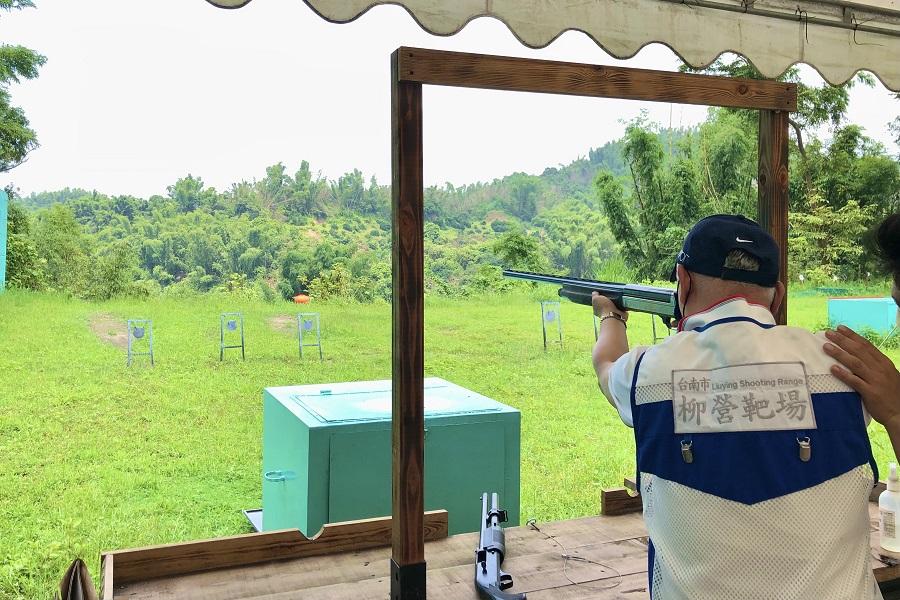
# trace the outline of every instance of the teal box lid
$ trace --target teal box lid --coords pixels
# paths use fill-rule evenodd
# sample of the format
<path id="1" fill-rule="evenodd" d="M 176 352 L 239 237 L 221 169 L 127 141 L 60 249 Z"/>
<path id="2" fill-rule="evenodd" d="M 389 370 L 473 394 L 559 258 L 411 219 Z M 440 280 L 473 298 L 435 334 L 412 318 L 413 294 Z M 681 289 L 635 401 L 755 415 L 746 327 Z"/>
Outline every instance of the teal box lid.
<path id="1" fill-rule="evenodd" d="M 392 408 L 392 380 L 353 382 L 272 388 L 266 390 L 295 413 L 302 417 L 294 408 L 301 408 L 320 424 L 356 423 L 391 420 Z M 425 418 L 486 413 L 519 412 L 514 409 L 470 390 L 439 378 L 428 378 L 424 380 Z M 316 425 L 308 419 L 303 419 L 311 425 Z"/>

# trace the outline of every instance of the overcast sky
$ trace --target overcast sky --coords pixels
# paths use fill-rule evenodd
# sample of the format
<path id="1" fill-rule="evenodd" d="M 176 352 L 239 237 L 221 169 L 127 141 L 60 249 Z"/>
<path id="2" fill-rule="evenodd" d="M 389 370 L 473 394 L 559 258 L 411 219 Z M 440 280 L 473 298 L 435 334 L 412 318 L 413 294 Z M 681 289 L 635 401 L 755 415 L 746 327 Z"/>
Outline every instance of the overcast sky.
<path id="1" fill-rule="evenodd" d="M 630 61 L 613 60 L 583 34 L 569 31 L 543 51 L 523 47 L 499 21 L 483 17 L 474 21 L 455 37 L 443 38 L 424 33 L 401 7 L 379 6 L 351 24 L 335 25 L 318 18 L 301 0 L 256 0 L 241 10 L 218 10 L 202 0 L 36 0 L 37 8 L 0 16 L 0 41 L 33 47 L 49 58 L 38 79 L 12 88 L 13 100 L 24 108 L 42 143 L 25 164 L 0 178 L 0 185 L 12 181 L 25 193 L 71 187 L 147 197 L 165 193 L 166 186 L 190 172 L 221 191 L 236 181 L 263 177 L 265 166 L 282 161 L 292 174 L 303 158 L 330 179 L 356 167 L 386 184 L 390 179 L 389 54 L 402 45 L 672 70 L 679 64 L 674 54 L 662 45 L 648 46 Z M 621 135 L 626 121 L 644 109 L 663 125 L 692 126 L 705 118 L 703 107 L 425 87 L 425 177 L 428 184 L 484 182 L 516 171 L 539 173 L 546 167 L 568 162 Z M 886 126 L 900 111 L 900 104 L 879 83 L 875 89 L 857 89 L 852 92 L 850 118 L 896 153 Z M 810 68 L 804 69 L 811 81 L 821 81 Z"/>

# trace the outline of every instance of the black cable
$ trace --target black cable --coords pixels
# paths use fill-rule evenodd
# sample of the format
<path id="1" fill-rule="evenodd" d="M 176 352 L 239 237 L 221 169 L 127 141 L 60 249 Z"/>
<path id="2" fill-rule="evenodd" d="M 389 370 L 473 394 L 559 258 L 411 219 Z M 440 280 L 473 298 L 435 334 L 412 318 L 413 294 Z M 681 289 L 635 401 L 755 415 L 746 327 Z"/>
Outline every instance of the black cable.
<path id="1" fill-rule="evenodd" d="M 603 563 L 582 557 L 571 555 L 566 547 L 559 540 L 543 531 L 537 526 L 535 519 L 530 519 L 525 522 L 530 528 L 542 534 L 544 537 L 560 547 L 564 551 L 561 556 L 564 560 L 563 574 L 570 583 L 577 586 L 584 586 L 594 590 L 600 591 L 614 588 L 618 586 L 622 583 L 623 577 L 621 573 L 615 568 Z M 587 585 L 594 581 L 600 581 L 596 579 L 585 582 L 576 582 L 568 575 L 568 566 L 569 560 L 587 563 L 596 565 L 615 573 L 617 581 L 611 585 L 600 587 Z M 617 540 L 613 540 L 596 545 L 603 545 L 613 543 Z"/>

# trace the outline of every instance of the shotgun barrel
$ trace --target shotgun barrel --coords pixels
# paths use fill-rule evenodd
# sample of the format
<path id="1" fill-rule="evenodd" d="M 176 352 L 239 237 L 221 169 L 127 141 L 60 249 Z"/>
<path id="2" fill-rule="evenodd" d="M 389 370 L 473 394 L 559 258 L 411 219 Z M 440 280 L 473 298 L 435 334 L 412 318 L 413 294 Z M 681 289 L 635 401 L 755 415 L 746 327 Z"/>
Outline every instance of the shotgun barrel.
<path id="1" fill-rule="evenodd" d="M 579 304 L 592 306 L 592 293 L 596 292 L 609 298 L 619 309 L 659 315 L 668 324 L 675 318 L 676 300 L 674 289 L 655 287 L 637 284 L 608 282 L 505 269 L 502 275 L 512 278 L 551 284 L 560 286 L 559 295 Z"/>

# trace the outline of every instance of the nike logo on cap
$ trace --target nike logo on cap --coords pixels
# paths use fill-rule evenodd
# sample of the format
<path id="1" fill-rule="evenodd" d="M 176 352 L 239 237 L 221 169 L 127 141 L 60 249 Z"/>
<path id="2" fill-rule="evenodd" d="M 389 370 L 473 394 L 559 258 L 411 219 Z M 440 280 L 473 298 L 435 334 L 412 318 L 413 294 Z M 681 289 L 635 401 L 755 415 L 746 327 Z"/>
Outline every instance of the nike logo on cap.
<path id="1" fill-rule="evenodd" d="M 740 243 L 753 243 L 753 240 L 749 240 L 743 239 L 738 236 L 737 238 L 736 236 L 736 241 Z"/>

